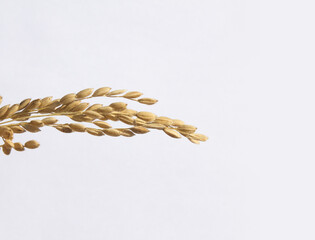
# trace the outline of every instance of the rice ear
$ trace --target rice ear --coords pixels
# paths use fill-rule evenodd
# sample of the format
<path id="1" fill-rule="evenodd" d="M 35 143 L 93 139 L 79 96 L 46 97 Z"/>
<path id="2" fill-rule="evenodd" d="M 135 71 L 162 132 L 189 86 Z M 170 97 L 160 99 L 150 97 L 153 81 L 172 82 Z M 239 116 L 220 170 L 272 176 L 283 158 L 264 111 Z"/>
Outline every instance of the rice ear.
<path id="1" fill-rule="evenodd" d="M 150 129 L 161 131 L 173 138 L 179 138 L 184 137 L 193 143 L 198 144 L 201 142 L 207 141 L 208 137 L 195 131 L 198 129 L 194 126 L 186 124 L 180 120 L 157 115 L 151 112 L 128 109 L 126 102 L 112 102 L 107 106 L 100 103 L 95 103 L 90 106 L 88 99 L 97 97 L 112 98 L 121 98 L 127 101 L 132 101 L 143 104 L 152 105 L 158 101 L 153 98 L 140 98 L 143 94 L 137 91 L 133 91 L 127 92 L 123 89 L 113 90 L 109 87 L 102 87 L 94 91 L 93 88 L 87 88 L 75 93 L 70 93 L 65 95 L 59 99 L 55 99 L 51 96 L 36 99 L 26 98 L 18 104 L 6 105 L 0 107 L 0 136 L 3 140 L 1 147 L 4 154 L 9 155 L 12 149 L 16 151 L 23 151 L 27 149 L 35 149 L 40 145 L 37 141 L 33 140 L 28 141 L 24 144 L 13 141 L 15 134 L 30 133 L 35 133 L 40 132 L 42 128 L 52 127 L 63 133 L 70 133 L 74 132 L 81 133 L 85 132 L 93 136 L 132 137 L 138 134 L 144 134 L 150 132 Z M 72 121 L 68 123 L 59 123 L 59 116 Z M 122 126 L 113 128 L 109 121 L 114 121 Z M 0 105 L 3 99 L 0 95 Z"/>

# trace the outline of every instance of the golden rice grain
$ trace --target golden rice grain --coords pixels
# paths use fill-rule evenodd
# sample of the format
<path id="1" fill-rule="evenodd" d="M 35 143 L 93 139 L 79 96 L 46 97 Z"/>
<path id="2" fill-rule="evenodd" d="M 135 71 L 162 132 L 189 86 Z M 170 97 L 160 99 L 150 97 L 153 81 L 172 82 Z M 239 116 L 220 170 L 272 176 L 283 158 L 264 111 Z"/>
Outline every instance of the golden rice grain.
<path id="1" fill-rule="evenodd" d="M 88 111 L 84 111 L 84 114 L 89 117 L 96 119 L 98 119 L 102 118 L 102 115 L 95 111 L 94 111 L 86 110 Z"/>
<path id="2" fill-rule="evenodd" d="M 104 106 L 106 107 L 101 107 L 97 109 L 97 113 L 98 112 L 102 114 L 107 114 L 113 112 L 113 108 L 112 108 L 108 106 Z"/>
<path id="3" fill-rule="evenodd" d="M 109 114 L 103 115 L 108 119 L 114 121 L 118 121 L 119 120 L 117 115 L 111 113 Z"/>
<path id="4" fill-rule="evenodd" d="M 105 134 L 101 131 L 103 130 L 91 128 L 86 128 L 86 132 L 92 135 L 97 136 L 102 136 Z"/>
<path id="5" fill-rule="evenodd" d="M 130 130 L 137 134 L 144 134 L 150 131 L 149 130 L 149 129 L 146 128 L 142 126 L 137 126 L 130 128 Z"/>
<path id="6" fill-rule="evenodd" d="M 71 94 L 67 94 L 60 99 L 60 103 L 64 105 L 68 104 L 72 102 L 76 99 L 76 94 L 74 93 L 69 93 Z"/>
<path id="7" fill-rule="evenodd" d="M 5 114 L 5 118 L 10 118 L 13 114 L 17 112 L 19 108 L 19 104 L 15 104 L 13 105 L 9 108 Z"/>
<path id="8" fill-rule="evenodd" d="M 92 105 L 88 108 L 85 110 L 98 111 L 96 110 L 100 108 L 104 105 L 101 104 L 94 104 Z"/>
<path id="9" fill-rule="evenodd" d="M 69 126 L 65 125 L 58 125 L 53 127 L 57 128 L 56 129 L 64 133 L 72 133 L 73 131 Z"/>
<path id="10" fill-rule="evenodd" d="M 118 119 L 122 122 L 129 125 L 133 125 L 134 121 L 134 119 L 132 117 L 128 116 L 118 116 Z"/>
<path id="11" fill-rule="evenodd" d="M 168 135 L 174 138 L 181 138 L 180 132 L 179 134 L 176 130 L 175 130 L 171 128 L 164 128 L 163 131 Z"/>
<path id="12" fill-rule="evenodd" d="M 172 123 L 173 121 L 172 126 L 178 126 L 185 125 L 185 123 L 181 120 L 176 119 L 172 119 Z"/>
<path id="13" fill-rule="evenodd" d="M 121 111 L 126 109 L 127 104 L 122 102 L 114 102 L 116 103 L 111 103 L 109 106 L 116 111 Z"/>
<path id="14" fill-rule="evenodd" d="M 80 91 L 76 94 L 76 98 L 85 98 L 92 94 L 94 89 L 92 88 L 88 88 Z"/>
<path id="15" fill-rule="evenodd" d="M 143 95 L 143 93 L 136 91 L 131 91 L 123 95 L 124 98 L 130 99 L 137 98 Z"/>
<path id="16" fill-rule="evenodd" d="M 105 95 L 109 97 L 111 96 L 114 96 L 119 95 L 127 91 L 124 89 L 118 89 L 120 90 L 115 90 L 110 92 Z"/>
<path id="17" fill-rule="evenodd" d="M 191 134 L 195 132 L 197 128 L 195 126 L 189 125 L 181 125 L 177 127 L 177 130 L 180 132 Z"/>
<path id="18" fill-rule="evenodd" d="M 63 105 L 58 108 L 53 111 L 57 113 L 65 112 L 65 108 L 66 110 L 67 105 Z"/>
<path id="19" fill-rule="evenodd" d="M 146 124 L 146 121 L 143 120 L 139 118 L 135 118 L 134 121 L 134 125 L 137 126 Z"/>
<path id="20" fill-rule="evenodd" d="M 123 128 L 116 128 L 116 130 L 118 130 L 122 136 L 129 137 L 131 137 L 135 135 L 131 130 Z"/>
<path id="21" fill-rule="evenodd" d="M 138 111 L 130 109 L 126 109 L 120 112 L 122 113 L 129 116 L 134 116 L 138 113 L 136 112 Z"/>
<path id="22" fill-rule="evenodd" d="M 19 106 L 19 110 L 23 109 L 24 108 L 31 102 L 31 98 L 27 98 L 29 99 L 26 99 L 20 102 Z"/>
<path id="23" fill-rule="evenodd" d="M 92 96 L 95 97 L 105 96 L 106 94 L 110 92 L 111 88 L 109 87 L 104 87 L 97 89 L 93 94 Z"/>
<path id="24" fill-rule="evenodd" d="M 41 99 L 36 99 L 32 101 L 24 108 L 24 111 L 28 111 L 29 112 L 33 110 L 38 109 L 38 108 L 41 104 Z"/>
<path id="25" fill-rule="evenodd" d="M 54 124 L 58 121 L 56 118 L 52 117 L 48 117 L 43 119 L 42 118 L 42 122 L 46 125 L 48 126 Z"/>
<path id="26" fill-rule="evenodd" d="M 50 108 L 55 108 L 61 105 L 62 103 L 61 104 L 60 99 L 56 99 L 54 100 L 48 105 L 46 106 Z"/>
<path id="27" fill-rule="evenodd" d="M 89 103 L 88 103 L 82 102 L 84 103 L 81 103 L 75 107 L 70 111 L 74 112 L 78 112 L 83 111 L 89 106 Z"/>
<path id="28" fill-rule="evenodd" d="M 137 102 L 148 105 L 152 105 L 156 103 L 157 101 L 158 103 L 158 100 L 151 98 L 142 98 L 137 100 L 139 101 Z"/>
<path id="29" fill-rule="evenodd" d="M 84 132 L 86 128 L 83 124 L 75 123 L 70 123 L 69 125 L 72 130 L 78 132 Z"/>
<path id="30" fill-rule="evenodd" d="M 8 130 L 9 130 L 11 129 L 7 126 L 0 126 L 0 136 L 3 136 L 3 133 Z"/>
<path id="31" fill-rule="evenodd" d="M 111 129 L 102 129 L 102 130 L 106 135 L 110 136 L 117 137 L 121 135 L 120 131 L 119 131 L 115 129 L 109 128 Z"/>
<path id="32" fill-rule="evenodd" d="M 16 126 L 18 125 L 14 126 L 10 126 L 11 130 L 12 128 L 13 133 L 24 133 L 26 130 L 20 126 Z"/>
<path id="33" fill-rule="evenodd" d="M 188 136 L 187 139 L 191 141 L 191 142 L 195 144 L 199 144 L 201 143 L 197 140 L 193 138 Z"/>
<path id="34" fill-rule="evenodd" d="M 156 115 L 150 112 L 142 111 L 137 113 L 137 117 L 147 122 L 152 122 L 156 119 Z"/>
<path id="35" fill-rule="evenodd" d="M 42 99 L 41 100 L 41 105 L 39 106 L 39 110 L 40 109 L 44 108 L 52 102 L 52 96 L 48 96 L 50 97 L 46 97 Z"/>
<path id="36" fill-rule="evenodd" d="M 23 123 L 21 124 L 24 129 L 29 132 L 35 133 L 41 131 L 39 128 L 39 127 L 32 125 L 29 123 Z"/>
<path id="37" fill-rule="evenodd" d="M 65 106 L 64 110 L 62 110 L 66 112 L 73 111 L 73 109 L 79 105 L 80 105 L 81 101 L 80 100 L 76 100 L 72 102 Z"/>
<path id="38" fill-rule="evenodd" d="M 13 149 L 5 145 L 3 145 L 2 148 L 3 153 L 7 155 L 8 155 L 11 153 L 11 149 Z"/>
<path id="39" fill-rule="evenodd" d="M 14 143 L 10 140 L 6 139 L 4 139 L 4 145 L 9 146 L 7 147 L 13 148 L 14 147 Z"/>
<path id="40" fill-rule="evenodd" d="M 9 103 L 8 105 L 6 105 L 0 108 L 0 118 L 4 116 L 7 111 L 10 107 Z"/>
<path id="41" fill-rule="evenodd" d="M 4 128 L 0 130 L 0 135 L 5 139 L 12 140 L 13 138 L 14 133 L 12 129 L 8 128 Z"/>
<path id="42" fill-rule="evenodd" d="M 30 115 L 31 117 L 31 113 L 27 112 L 20 112 L 13 114 L 11 117 L 11 119 L 15 120 L 24 121 L 25 121 L 26 118 L 27 120 Z"/>
<path id="43" fill-rule="evenodd" d="M 191 138 L 196 140 L 199 141 L 203 141 L 203 142 L 208 140 L 208 137 L 202 134 L 196 133 L 192 133 L 194 134 L 190 134 L 190 136 Z"/>
<path id="44" fill-rule="evenodd" d="M 159 123 L 164 125 L 169 126 L 173 124 L 173 120 L 167 117 L 160 116 L 162 117 L 157 117 L 154 121 L 154 123 Z"/>
<path id="45" fill-rule="evenodd" d="M 29 140 L 31 141 L 27 141 L 24 145 L 25 147 L 30 149 L 34 149 L 40 146 L 40 145 L 37 141 L 33 140 Z"/>
<path id="46" fill-rule="evenodd" d="M 73 120 L 79 122 L 90 122 L 94 119 L 93 118 L 86 116 L 82 114 L 78 114 L 80 115 L 76 115 L 69 117 Z"/>
<path id="47" fill-rule="evenodd" d="M 14 142 L 14 147 L 13 148 L 17 151 L 24 151 L 25 149 L 22 143 L 16 142 L 15 144 Z"/>
<path id="48" fill-rule="evenodd" d="M 100 121 L 96 121 L 92 122 L 92 123 L 99 127 L 104 129 L 111 128 L 111 125 L 106 122 Z"/>
<path id="49" fill-rule="evenodd" d="M 30 124 L 36 127 L 43 127 L 44 125 L 43 121 L 41 120 L 34 120 L 30 121 Z"/>

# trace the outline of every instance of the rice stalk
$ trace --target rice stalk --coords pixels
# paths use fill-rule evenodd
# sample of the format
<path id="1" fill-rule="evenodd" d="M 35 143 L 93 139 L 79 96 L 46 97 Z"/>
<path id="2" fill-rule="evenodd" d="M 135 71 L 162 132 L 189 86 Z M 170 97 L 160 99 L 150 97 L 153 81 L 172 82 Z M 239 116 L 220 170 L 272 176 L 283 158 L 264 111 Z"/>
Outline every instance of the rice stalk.
<path id="1" fill-rule="evenodd" d="M 167 135 L 173 138 L 179 138 L 184 137 L 196 144 L 207 141 L 208 137 L 195 131 L 198 129 L 194 126 L 186 124 L 180 120 L 154 114 L 146 111 L 136 111 L 127 107 L 127 103 L 119 101 L 105 105 L 98 103 L 91 105 L 87 100 L 98 97 L 111 98 L 120 98 L 142 104 L 151 105 L 155 104 L 158 100 L 151 98 L 140 98 L 143 94 L 137 91 L 113 90 L 109 87 L 103 87 L 96 90 L 92 88 L 87 88 L 75 93 L 70 93 L 56 99 L 51 96 L 36 99 L 28 98 L 21 101 L 17 104 L 8 104 L 0 107 L 0 133 L 3 143 L 0 147 L 2 151 L 5 155 L 9 155 L 12 150 L 19 151 L 38 148 L 40 144 L 35 140 L 30 140 L 25 143 L 15 142 L 14 140 L 15 134 L 32 133 L 36 133 L 47 127 L 51 127 L 63 133 L 71 133 L 75 132 L 89 134 L 94 136 L 127 137 L 132 137 L 141 134 L 149 133 L 150 129 L 161 130 Z M 119 122 L 126 125 L 124 127 L 113 128 L 109 121 Z M 59 117 L 68 117 L 69 123 L 59 123 Z M 2 98 L 0 95 L 0 106 L 2 103 Z"/>

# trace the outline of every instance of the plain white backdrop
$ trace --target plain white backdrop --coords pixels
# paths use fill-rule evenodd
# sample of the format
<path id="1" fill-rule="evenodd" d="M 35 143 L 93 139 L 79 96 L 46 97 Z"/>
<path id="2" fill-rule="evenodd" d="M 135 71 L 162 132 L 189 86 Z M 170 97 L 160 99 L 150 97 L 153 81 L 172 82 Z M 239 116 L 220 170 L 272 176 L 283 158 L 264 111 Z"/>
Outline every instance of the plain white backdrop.
<path id="1" fill-rule="evenodd" d="M 49 96 L 59 97 L 89 87 L 97 88 L 103 86 L 144 92 L 145 96 L 160 99 L 156 105 L 146 106 L 130 103 L 131 108 L 150 111 L 163 116 L 178 118 L 198 127 L 198 131 L 209 136 L 209 141 L 196 146 L 185 139 L 173 139 L 158 131 L 131 138 L 95 137 L 80 133 L 63 134 L 47 127 L 37 134 L 24 134 L 17 137 L 18 142 L 36 138 L 41 144 L 40 148 L 0 156 L 0 240 L 79 240 L 96 239 L 163 240 L 314 239 L 314 135 L 314 25 L 313 4 L 309 1 L 187 0 L 150 1 L 138 0 L 129 1 L 21 0 L 0 0 L 0 92 L 5 104 L 17 103 L 28 97 L 39 98 Z M 102 98 L 97 101 L 107 105 L 108 99 Z"/>

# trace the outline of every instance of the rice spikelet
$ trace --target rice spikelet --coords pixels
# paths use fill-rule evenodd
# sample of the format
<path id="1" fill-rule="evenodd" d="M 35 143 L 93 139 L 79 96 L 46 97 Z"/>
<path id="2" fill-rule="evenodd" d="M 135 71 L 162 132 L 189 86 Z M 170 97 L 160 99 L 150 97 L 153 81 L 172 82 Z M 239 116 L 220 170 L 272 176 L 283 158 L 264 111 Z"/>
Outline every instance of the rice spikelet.
<path id="1" fill-rule="evenodd" d="M 4 139 L 4 144 L 9 147 L 12 148 L 14 147 L 14 143 L 10 140 L 8 139 Z"/>
<path id="2" fill-rule="evenodd" d="M 176 130 L 175 130 L 171 128 L 164 128 L 163 131 L 168 135 L 174 138 L 181 138 L 180 132 L 179 134 Z"/>
<path id="3" fill-rule="evenodd" d="M 150 112 L 142 111 L 137 113 L 137 117 L 147 122 L 152 122 L 156 119 L 156 115 Z"/>
<path id="4" fill-rule="evenodd" d="M 110 92 L 105 95 L 109 97 L 111 96 L 114 96 L 119 95 L 127 91 L 124 89 L 118 89 L 120 90 L 115 90 Z"/>
<path id="5" fill-rule="evenodd" d="M 118 130 L 110 128 L 111 129 L 104 129 L 102 130 L 106 135 L 116 137 L 120 136 L 121 134 Z"/>
<path id="6" fill-rule="evenodd" d="M 97 136 L 103 136 L 104 135 L 104 131 L 103 133 L 100 129 L 90 128 L 86 128 L 86 132 L 92 135 Z"/>
<path id="7" fill-rule="evenodd" d="M 179 132 L 186 133 L 190 134 L 195 132 L 197 128 L 191 125 L 179 125 L 177 129 Z"/>
<path id="8" fill-rule="evenodd" d="M 76 98 L 85 98 L 92 94 L 93 92 L 93 88 L 88 88 L 80 91 L 76 94 Z"/>
<path id="9" fill-rule="evenodd" d="M 10 118 L 13 114 L 17 112 L 19 108 L 19 104 L 15 104 L 13 105 L 9 108 L 5 114 L 6 119 L 7 118 Z"/>
<path id="10" fill-rule="evenodd" d="M 84 103 L 81 103 L 73 108 L 71 111 L 73 112 L 77 112 L 84 111 L 89 105 L 89 103 L 88 103 L 82 102 Z"/>
<path id="11" fill-rule="evenodd" d="M 25 123 L 21 124 L 24 129 L 29 132 L 35 133 L 41 131 L 39 128 L 39 127 L 32 125 L 29 123 Z"/>
<path id="12" fill-rule="evenodd" d="M 14 134 L 15 133 L 22 133 L 26 132 L 26 130 L 20 126 L 10 126 L 10 127 Z"/>
<path id="13" fill-rule="evenodd" d="M 109 106 L 116 111 L 121 111 L 126 109 L 127 105 L 126 103 L 120 102 L 116 102 L 109 105 Z"/>
<path id="14" fill-rule="evenodd" d="M 131 128 L 130 129 L 130 130 L 137 134 L 144 134 L 149 132 L 149 129 L 146 128 L 142 126 L 136 126 Z"/>
<path id="15" fill-rule="evenodd" d="M 97 119 L 101 119 L 102 117 L 102 115 L 95 111 L 88 110 L 84 112 L 85 115 L 89 117 Z"/>
<path id="16" fill-rule="evenodd" d="M 133 99 L 133 98 L 137 98 L 143 95 L 143 93 L 136 91 L 133 91 L 129 92 L 123 95 L 124 98 Z"/>
<path id="17" fill-rule="evenodd" d="M 86 128 L 83 124 L 77 123 L 70 123 L 69 125 L 72 130 L 78 132 L 84 132 Z"/>
<path id="18" fill-rule="evenodd" d="M 97 89 L 93 94 L 92 96 L 95 97 L 105 96 L 106 94 L 110 92 L 111 88 L 109 87 L 104 87 Z"/>
<path id="19" fill-rule="evenodd" d="M 51 103 L 52 101 L 52 96 L 48 96 L 50 97 L 46 97 L 41 100 L 41 105 L 38 107 L 41 109 L 45 107 Z"/>
<path id="20" fill-rule="evenodd" d="M 11 149 L 13 149 L 5 145 L 3 145 L 2 148 L 2 150 L 5 155 L 9 155 L 11 153 Z"/>
<path id="21" fill-rule="evenodd" d="M 15 144 L 14 142 L 14 147 L 13 148 L 17 151 L 24 151 L 25 149 L 22 143 L 16 142 Z"/>
<path id="22" fill-rule="evenodd" d="M 95 111 L 103 106 L 102 104 L 95 104 L 91 105 L 89 108 L 85 109 L 88 110 Z"/>
<path id="23" fill-rule="evenodd" d="M 43 119 L 42 118 L 42 122 L 46 125 L 48 126 L 54 124 L 58 121 L 56 118 L 52 117 L 48 117 Z"/>
<path id="24" fill-rule="evenodd" d="M 38 109 L 38 108 L 41 104 L 41 99 L 36 99 L 32 101 L 24 108 L 24 111 L 28 111 L 29 112 L 33 110 Z"/>
<path id="25" fill-rule="evenodd" d="M 44 125 L 43 121 L 41 120 L 34 120 L 30 121 L 30 124 L 36 127 L 43 127 Z"/>
<path id="26" fill-rule="evenodd" d="M 95 121 L 92 123 L 99 127 L 104 129 L 111 128 L 111 125 L 106 122 L 100 121 Z"/>
<path id="27" fill-rule="evenodd" d="M 40 144 L 36 141 L 34 140 L 29 140 L 31 141 L 27 141 L 24 145 L 25 147 L 30 149 L 34 149 L 38 147 L 39 147 Z"/>
<path id="28" fill-rule="evenodd" d="M 10 107 L 9 103 L 8 105 L 6 105 L 0 108 L 0 118 L 3 117 Z"/>
<path id="29" fill-rule="evenodd" d="M 158 100 L 151 98 L 142 98 L 137 100 L 139 101 L 137 102 L 148 105 L 152 105 L 156 103 L 157 101 L 158 103 Z"/>
<path id="30" fill-rule="evenodd" d="M 20 102 L 19 106 L 19 110 L 23 109 L 24 108 L 31 102 L 31 98 L 27 98 L 29 99 L 26 99 Z"/>
<path id="31" fill-rule="evenodd" d="M 113 108 L 108 106 L 104 106 L 106 107 L 101 107 L 97 109 L 97 113 L 98 112 L 102 114 L 107 114 L 113 112 Z"/>
<path id="32" fill-rule="evenodd" d="M 60 103 L 64 105 L 68 104 L 72 102 L 76 99 L 76 94 L 74 93 L 69 93 L 71 94 L 67 94 L 60 99 Z"/>
<path id="33" fill-rule="evenodd" d="M 129 125 L 133 125 L 134 123 L 134 119 L 132 117 L 128 116 L 118 116 L 118 119 L 122 122 Z"/>

